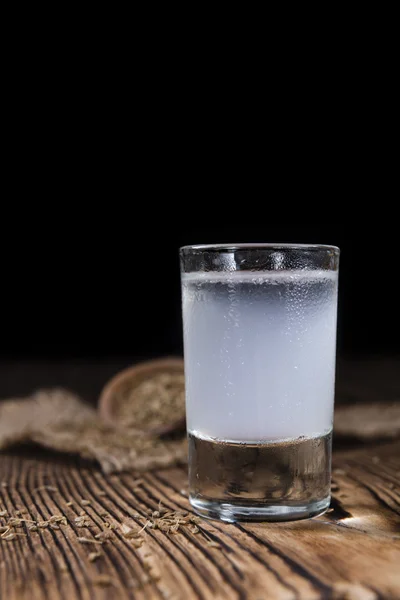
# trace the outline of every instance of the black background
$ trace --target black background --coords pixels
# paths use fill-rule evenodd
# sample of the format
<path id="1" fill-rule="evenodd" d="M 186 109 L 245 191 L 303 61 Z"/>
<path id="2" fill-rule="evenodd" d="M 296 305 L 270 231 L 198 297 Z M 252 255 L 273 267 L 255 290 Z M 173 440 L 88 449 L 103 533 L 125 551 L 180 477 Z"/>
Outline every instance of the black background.
<path id="1" fill-rule="evenodd" d="M 238 214 L 233 222 L 214 218 L 213 204 L 230 206 L 228 200 L 203 200 L 201 204 L 191 203 L 190 197 L 178 207 L 169 201 L 162 214 L 150 200 L 148 210 L 140 211 L 128 202 L 124 209 L 113 209 L 111 200 L 107 210 L 94 209 L 85 216 L 75 208 L 69 212 L 67 202 L 57 214 L 45 211 L 42 219 L 36 218 L 21 232 L 14 228 L 11 236 L 3 223 L 0 314 L 1 322 L 0 356 L 7 359 L 54 358 L 99 358 L 125 356 L 140 358 L 182 353 L 182 342 L 178 248 L 182 245 L 200 243 L 272 242 L 325 243 L 341 247 L 338 335 L 338 353 L 344 356 L 395 354 L 399 352 L 399 318 L 397 228 L 393 217 L 379 223 L 364 217 L 351 224 L 334 204 L 320 223 L 286 223 L 290 208 L 283 203 L 280 218 L 272 218 L 265 202 L 251 208 L 252 220 L 243 222 Z M 342 215 L 341 222 L 331 223 L 330 212 Z"/>

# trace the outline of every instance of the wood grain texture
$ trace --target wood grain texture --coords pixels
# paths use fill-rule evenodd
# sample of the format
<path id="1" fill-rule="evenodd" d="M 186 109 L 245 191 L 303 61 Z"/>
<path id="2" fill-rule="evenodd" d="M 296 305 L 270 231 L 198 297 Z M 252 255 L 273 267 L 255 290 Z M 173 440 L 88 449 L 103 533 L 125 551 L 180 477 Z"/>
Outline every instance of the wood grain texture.
<path id="1" fill-rule="evenodd" d="M 0 511 L 7 510 L 11 517 L 21 509 L 23 519 L 46 520 L 52 515 L 66 515 L 67 525 L 28 532 L 26 524 L 13 531 L 25 533 L 10 541 L 0 541 L 0 593 L 3 600 L 37 599 L 64 600 L 148 599 L 309 600 L 331 598 L 356 599 L 400 599 L 400 441 L 388 444 L 335 452 L 334 457 L 332 510 L 317 519 L 290 523 L 230 525 L 214 521 L 201 520 L 197 535 L 186 528 L 176 534 L 145 528 L 143 545 L 137 549 L 130 538 L 126 540 L 118 526 L 105 544 L 80 543 L 77 538 L 84 537 L 97 542 L 95 535 L 104 529 L 105 513 L 111 523 L 144 524 L 149 510 L 157 510 L 160 500 L 165 507 L 174 510 L 191 510 L 185 492 L 187 481 L 185 469 L 175 468 L 141 475 L 142 485 L 132 473 L 107 477 L 90 464 L 62 458 L 44 452 L 7 454 L 0 457 Z M 83 511 L 92 526 L 78 528 L 74 520 Z M 98 550 L 102 555 L 91 563 L 88 555 Z"/>

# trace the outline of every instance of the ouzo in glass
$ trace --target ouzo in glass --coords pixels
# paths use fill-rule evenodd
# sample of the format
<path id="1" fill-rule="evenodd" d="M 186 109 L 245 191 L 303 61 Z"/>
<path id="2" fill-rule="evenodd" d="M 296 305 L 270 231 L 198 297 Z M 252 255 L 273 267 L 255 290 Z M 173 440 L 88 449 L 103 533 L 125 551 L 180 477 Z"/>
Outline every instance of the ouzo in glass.
<path id="1" fill-rule="evenodd" d="M 189 497 L 194 510 L 203 516 L 231 522 L 241 520 L 288 520 L 312 517 L 324 513 L 330 502 L 331 452 L 335 375 L 339 249 L 335 246 L 292 244 L 219 244 L 187 246 L 180 249 L 183 315 L 187 426 L 189 444 Z"/>

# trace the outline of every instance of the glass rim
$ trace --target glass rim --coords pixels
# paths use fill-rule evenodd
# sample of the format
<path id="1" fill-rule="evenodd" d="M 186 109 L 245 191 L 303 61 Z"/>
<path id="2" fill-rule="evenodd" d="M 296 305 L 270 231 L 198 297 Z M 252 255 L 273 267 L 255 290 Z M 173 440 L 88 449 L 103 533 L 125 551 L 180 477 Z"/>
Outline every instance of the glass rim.
<path id="1" fill-rule="evenodd" d="M 224 251 L 228 252 L 245 249 L 264 250 L 297 250 L 330 251 L 339 254 L 341 249 L 336 245 L 318 244 L 290 243 L 236 243 L 228 244 L 220 243 L 218 244 L 206 244 L 184 245 L 179 248 L 179 252 L 185 252 L 190 250 L 223 252 Z"/>

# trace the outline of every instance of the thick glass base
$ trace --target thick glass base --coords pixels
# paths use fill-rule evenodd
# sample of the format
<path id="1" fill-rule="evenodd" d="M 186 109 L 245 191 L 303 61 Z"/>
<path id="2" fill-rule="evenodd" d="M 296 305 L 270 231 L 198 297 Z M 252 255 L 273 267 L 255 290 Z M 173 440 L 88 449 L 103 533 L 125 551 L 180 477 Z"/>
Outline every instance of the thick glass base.
<path id="1" fill-rule="evenodd" d="M 327 510 L 330 504 L 330 496 L 318 501 L 312 502 L 307 504 L 291 505 L 285 505 L 283 502 L 275 505 L 267 504 L 263 506 L 259 504 L 254 506 L 248 505 L 241 505 L 238 503 L 231 503 L 206 500 L 191 496 L 190 499 L 191 504 L 196 513 L 203 517 L 221 520 L 226 522 L 249 521 L 288 521 L 306 519 L 321 515 Z"/>

